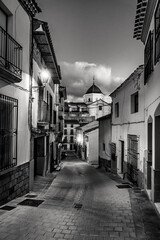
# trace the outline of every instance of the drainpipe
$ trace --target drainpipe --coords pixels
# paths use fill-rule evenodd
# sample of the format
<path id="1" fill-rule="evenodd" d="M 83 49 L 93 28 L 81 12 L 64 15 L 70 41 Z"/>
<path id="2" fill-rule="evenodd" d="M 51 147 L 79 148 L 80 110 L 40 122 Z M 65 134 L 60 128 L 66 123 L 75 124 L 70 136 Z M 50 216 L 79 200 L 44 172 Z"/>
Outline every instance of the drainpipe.
<path id="1" fill-rule="evenodd" d="M 28 114 L 28 122 L 30 133 L 30 151 L 29 168 L 29 189 L 31 190 L 33 183 L 33 177 L 34 172 L 31 166 L 31 161 L 33 158 L 32 154 L 33 156 L 32 145 L 33 147 L 32 139 L 33 141 L 32 134 L 32 86 L 33 68 L 33 17 L 30 17 L 30 38 L 29 55 L 29 97 Z"/>

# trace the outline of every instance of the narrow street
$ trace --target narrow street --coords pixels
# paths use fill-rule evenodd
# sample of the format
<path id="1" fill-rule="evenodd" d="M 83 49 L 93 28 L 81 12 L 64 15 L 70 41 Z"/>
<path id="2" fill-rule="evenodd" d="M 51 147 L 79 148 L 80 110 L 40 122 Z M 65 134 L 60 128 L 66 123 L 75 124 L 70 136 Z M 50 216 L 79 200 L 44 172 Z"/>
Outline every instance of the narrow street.
<path id="1" fill-rule="evenodd" d="M 51 185 L 38 194 L 33 192 L 27 195 L 9 202 L 6 206 L 15 207 L 11 211 L 0 209 L 0 239 L 11 240 L 29 240 L 33 239 L 37 240 L 64 239 L 75 239 L 79 240 L 83 239 L 88 240 L 92 239 L 97 240 L 105 239 L 112 240 L 126 240 L 133 239 L 156 240 L 160 239 L 160 228 L 159 219 L 150 203 L 143 192 L 135 188 L 118 188 L 117 185 L 122 186 L 122 181 L 118 177 L 106 172 L 104 169 L 99 169 L 89 165 L 86 163 L 77 159 L 75 155 L 69 157 L 63 162 L 61 171 L 57 173 Z M 18 204 L 27 199 L 30 199 L 30 204 L 36 200 L 43 200 L 37 202 L 40 206 L 28 206 Z"/>

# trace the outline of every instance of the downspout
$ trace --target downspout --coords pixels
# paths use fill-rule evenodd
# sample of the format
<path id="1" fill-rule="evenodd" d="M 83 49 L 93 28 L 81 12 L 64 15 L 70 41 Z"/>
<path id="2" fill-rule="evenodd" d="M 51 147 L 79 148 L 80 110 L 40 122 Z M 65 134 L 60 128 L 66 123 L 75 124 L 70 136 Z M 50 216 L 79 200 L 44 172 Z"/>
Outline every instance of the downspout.
<path id="1" fill-rule="evenodd" d="M 28 122 L 30 134 L 30 143 L 29 166 L 29 187 L 30 191 L 32 187 L 33 178 L 32 180 L 33 176 L 32 176 L 33 174 L 31 164 L 31 160 L 32 160 L 34 156 L 33 155 L 33 150 L 32 152 L 33 147 L 32 147 L 33 145 L 32 140 L 33 142 L 32 133 L 32 86 L 33 68 L 33 17 L 30 16 L 30 38 L 29 55 L 29 97 L 28 114 Z"/>

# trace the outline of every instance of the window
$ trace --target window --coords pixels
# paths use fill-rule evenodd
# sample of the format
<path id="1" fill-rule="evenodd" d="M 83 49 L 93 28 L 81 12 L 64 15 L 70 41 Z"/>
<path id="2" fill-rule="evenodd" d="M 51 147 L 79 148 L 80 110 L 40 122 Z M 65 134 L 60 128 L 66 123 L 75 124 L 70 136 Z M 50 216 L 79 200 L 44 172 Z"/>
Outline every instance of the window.
<path id="1" fill-rule="evenodd" d="M 99 110 L 102 110 L 102 106 L 99 106 Z"/>
<path id="2" fill-rule="evenodd" d="M 153 35 L 151 31 L 150 31 L 147 42 L 145 47 L 144 54 L 144 67 L 145 65 L 144 70 L 144 84 L 146 84 L 149 76 L 153 70 Z"/>
<path id="3" fill-rule="evenodd" d="M 73 143 L 73 137 L 71 135 L 70 140 L 70 142 Z"/>
<path id="4" fill-rule="evenodd" d="M 71 129 L 70 134 L 70 135 L 74 135 L 74 133 L 73 129 Z"/>
<path id="5" fill-rule="evenodd" d="M 138 92 L 137 92 L 131 95 L 131 113 L 135 113 L 138 112 L 139 99 Z"/>
<path id="6" fill-rule="evenodd" d="M 58 122 L 56 120 L 57 116 L 57 112 L 55 110 L 54 113 L 54 122 L 52 123 L 56 124 Z"/>
<path id="7" fill-rule="evenodd" d="M 67 128 L 67 124 L 65 124 L 65 128 Z"/>
<path id="8" fill-rule="evenodd" d="M 71 128 L 73 128 L 73 124 L 71 124 Z"/>
<path id="9" fill-rule="evenodd" d="M 2 28 L 6 31 L 7 31 L 7 20 L 8 18 L 6 13 L 0 8 L 0 24 Z"/>
<path id="10" fill-rule="evenodd" d="M 6 13 L 0 8 L 0 66 L 6 69 L 9 73 L 14 74 L 17 78 L 16 79 L 8 78 L 10 82 L 21 81 L 22 75 L 22 48 L 19 43 L 14 40 L 8 33 L 8 17 Z M 0 2 L 1 4 L 1 0 Z"/>
<path id="11" fill-rule="evenodd" d="M 53 114 L 53 107 L 52 100 L 52 96 L 50 94 L 50 124 L 52 124 L 53 120 L 52 122 Z"/>
<path id="12" fill-rule="evenodd" d="M 18 100 L 10 97 L 6 96 L 0 94 L 0 171 L 10 168 L 16 165 L 17 163 L 17 126 L 18 116 L 17 118 L 18 110 Z"/>
<path id="13" fill-rule="evenodd" d="M 115 105 L 115 117 L 117 117 L 118 119 L 119 115 L 119 103 L 118 101 Z"/>
<path id="14" fill-rule="evenodd" d="M 67 135 L 67 129 L 65 129 L 64 132 L 65 135 Z"/>
<path id="15" fill-rule="evenodd" d="M 160 57 L 160 1 L 159 1 L 156 9 L 155 16 L 155 64 L 157 63 Z"/>
<path id="16" fill-rule="evenodd" d="M 47 109 L 48 111 L 49 101 L 49 94 L 47 90 Z"/>
<path id="17" fill-rule="evenodd" d="M 103 151 L 105 151 L 105 143 L 103 143 Z"/>

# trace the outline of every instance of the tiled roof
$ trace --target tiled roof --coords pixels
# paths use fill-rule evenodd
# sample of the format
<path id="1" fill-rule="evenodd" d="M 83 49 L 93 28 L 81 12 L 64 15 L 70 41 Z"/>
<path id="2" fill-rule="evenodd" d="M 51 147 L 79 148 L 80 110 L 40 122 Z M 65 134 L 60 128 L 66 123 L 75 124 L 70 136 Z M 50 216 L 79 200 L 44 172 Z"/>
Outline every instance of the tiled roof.
<path id="1" fill-rule="evenodd" d="M 87 90 L 86 94 L 94 93 L 98 93 L 102 94 L 102 93 L 99 87 L 97 87 L 93 82 L 93 85 Z"/>
<path id="2" fill-rule="evenodd" d="M 146 11 L 147 7 L 148 0 L 137 0 L 137 7 L 135 19 L 134 32 L 133 38 L 136 38 L 137 40 L 141 39 L 141 37 L 144 21 Z"/>
<path id="3" fill-rule="evenodd" d="M 42 11 L 41 10 L 35 0 L 19 0 L 20 3 L 29 15 L 33 17 L 38 13 Z"/>
<path id="4" fill-rule="evenodd" d="M 142 65 L 140 65 L 126 80 L 117 88 L 109 95 L 112 97 L 113 97 L 117 91 L 119 91 L 124 85 L 125 87 L 125 84 L 132 80 L 137 79 L 139 79 L 141 75 L 144 70 L 144 66 Z"/>

